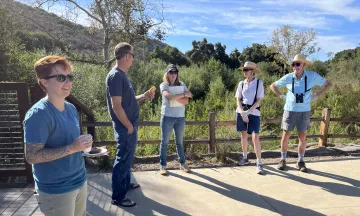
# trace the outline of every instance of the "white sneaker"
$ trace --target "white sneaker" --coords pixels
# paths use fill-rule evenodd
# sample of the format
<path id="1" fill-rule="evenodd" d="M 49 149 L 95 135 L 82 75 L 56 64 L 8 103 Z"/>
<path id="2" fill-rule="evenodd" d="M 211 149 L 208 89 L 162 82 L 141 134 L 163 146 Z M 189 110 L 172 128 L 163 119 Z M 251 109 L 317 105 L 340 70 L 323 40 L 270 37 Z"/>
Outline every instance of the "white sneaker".
<path id="1" fill-rule="evenodd" d="M 191 171 L 189 167 L 185 164 L 180 164 L 180 169 L 186 173 L 189 173 Z"/>
<path id="2" fill-rule="evenodd" d="M 247 159 L 242 158 L 237 164 L 240 166 L 248 165 L 249 164 L 249 160 Z"/>
<path id="3" fill-rule="evenodd" d="M 257 164 L 256 170 L 257 174 L 263 174 L 264 173 L 263 164 Z"/>
<path id="4" fill-rule="evenodd" d="M 160 174 L 163 175 L 167 175 L 168 173 L 166 167 L 167 166 L 161 166 L 160 169 Z"/>

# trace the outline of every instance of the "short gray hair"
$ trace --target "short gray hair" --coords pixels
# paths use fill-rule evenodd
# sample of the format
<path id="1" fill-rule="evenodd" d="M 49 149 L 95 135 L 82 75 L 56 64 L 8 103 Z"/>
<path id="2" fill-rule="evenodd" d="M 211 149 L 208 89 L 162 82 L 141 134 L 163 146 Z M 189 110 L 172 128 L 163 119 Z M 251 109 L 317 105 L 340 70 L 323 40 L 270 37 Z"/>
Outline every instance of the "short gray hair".
<path id="1" fill-rule="evenodd" d="M 117 60 L 122 59 L 126 54 L 126 53 L 130 52 L 132 47 L 129 43 L 123 42 L 120 43 L 116 45 L 114 50 L 114 54 Z"/>

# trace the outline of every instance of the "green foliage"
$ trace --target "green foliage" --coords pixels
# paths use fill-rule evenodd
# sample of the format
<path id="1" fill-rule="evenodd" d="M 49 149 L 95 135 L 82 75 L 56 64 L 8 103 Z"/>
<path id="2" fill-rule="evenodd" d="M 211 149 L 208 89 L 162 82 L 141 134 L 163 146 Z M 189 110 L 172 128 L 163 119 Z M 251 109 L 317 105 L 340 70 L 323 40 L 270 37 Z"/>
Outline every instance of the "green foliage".
<path id="1" fill-rule="evenodd" d="M 185 65 L 186 66 L 190 66 L 191 63 L 190 62 L 185 55 L 180 52 L 177 48 L 169 46 L 165 46 L 165 47 L 161 49 L 158 47 L 156 47 L 154 51 L 151 55 L 152 58 L 158 58 L 162 60 L 168 64 L 175 64 L 181 66 Z"/>
<path id="2" fill-rule="evenodd" d="M 309 70 L 314 71 L 321 75 L 322 76 L 326 76 L 329 72 L 329 64 L 328 62 L 324 62 L 317 60 L 315 61 L 313 61 L 311 65 L 307 66 L 306 70 Z"/>

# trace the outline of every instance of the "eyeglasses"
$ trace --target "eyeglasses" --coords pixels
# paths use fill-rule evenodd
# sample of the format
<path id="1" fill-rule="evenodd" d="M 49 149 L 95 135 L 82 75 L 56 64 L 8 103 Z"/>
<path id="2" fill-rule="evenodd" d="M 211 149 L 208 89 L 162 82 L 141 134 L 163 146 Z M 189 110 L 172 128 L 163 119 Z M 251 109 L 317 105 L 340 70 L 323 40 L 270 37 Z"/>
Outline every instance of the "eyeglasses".
<path id="1" fill-rule="evenodd" d="M 56 80 L 59 82 L 65 82 L 67 80 L 70 82 L 72 82 L 74 78 L 74 76 L 70 74 L 66 75 L 61 74 L 59 75 L 54 75 L 48 76 L 42 79 L 46 79 L 46 80 L 56 77 Z"/>
<path id="2" fill-rule="evenodd" d="M 127 53 L 131 55 L 132 55 L 133 58 L 135 58 L 135 55 L 134 54 L 130 52 L 125 52 Z"/>
<path id="3" fill-rule="evenodd" d="M 292 63 L 292 67 L 296 67 L 294 66 L 298 67 L 302 64 L 298 62 L 295 63 Z"/>
<path id="4" fill-rule="evenodd" d="M 174 75 L 173 74 L 177 75 L 178 73 L 178 71 L 174 70 L 172 70 L 168 72 L 170 75 Z"/>
<path id="5" fill-rule="evenodd" d="M 249 68 L 247 69 L 243 69 L 243 72 L 253 71 L 254 70 Z"/>

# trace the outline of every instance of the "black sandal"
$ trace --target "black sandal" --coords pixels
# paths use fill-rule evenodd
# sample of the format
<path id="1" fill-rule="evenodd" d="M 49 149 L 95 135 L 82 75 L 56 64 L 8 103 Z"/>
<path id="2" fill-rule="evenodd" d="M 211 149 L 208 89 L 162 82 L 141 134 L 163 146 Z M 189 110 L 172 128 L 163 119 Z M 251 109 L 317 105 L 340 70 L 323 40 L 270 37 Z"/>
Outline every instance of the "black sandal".
<path id="1" fill-rule="evenodd" d="M 128 198 L 125 198 L 120 201 L 112 200 L 111 204 L 112 203 L 114 205 L 120 206 L 123 207 L 132 207 L 136 205 L 136 203 Z"/>
<path id="2" fill-rule="evenodd" d="M 140 184 L 134 183 L 130 183 L 130 189 L 140 188 L 138 187 L 140 187 Z"/>

